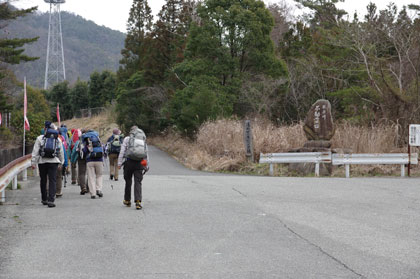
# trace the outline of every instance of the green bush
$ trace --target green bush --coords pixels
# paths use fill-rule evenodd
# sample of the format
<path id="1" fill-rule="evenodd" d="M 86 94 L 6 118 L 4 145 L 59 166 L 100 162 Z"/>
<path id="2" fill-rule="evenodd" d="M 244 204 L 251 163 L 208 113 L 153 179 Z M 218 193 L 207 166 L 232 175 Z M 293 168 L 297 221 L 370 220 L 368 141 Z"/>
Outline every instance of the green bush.
<path id="1" fill-rule="evenodd" d="M 233 100 L 232 95 L 226 93 L 226 87 L 221 86 L 218 82 L 217 79 L 209 76 L 200 76 L 193 79 L 189 85 L 182 90 L 178 90 L 166 109 L 177 129 L 188 135 L 192 135 L 204 121 L 211 119 L 215 119 L 219 116 L 228 116 L 232 114 L 233 108 Z"/>
<path id="2" fill-rule="evenodd" d="M 3 141 L 10 141 L 14 138 L 14 134 L 10 131 L 10 129 L 4 127 L 0 127 L 0 140 Z"/>

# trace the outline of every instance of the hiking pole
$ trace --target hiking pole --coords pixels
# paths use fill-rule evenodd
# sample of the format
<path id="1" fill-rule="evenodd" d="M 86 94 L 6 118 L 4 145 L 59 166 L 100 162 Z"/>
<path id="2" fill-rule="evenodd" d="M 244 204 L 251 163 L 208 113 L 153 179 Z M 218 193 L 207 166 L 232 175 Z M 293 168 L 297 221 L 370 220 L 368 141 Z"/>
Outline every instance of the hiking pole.
<path id="1" fill-rule="evenodd" d="M 64 180 L 64 187 L 66 187 L 66 171 L 63 165 L 62 170 L 62 176 Z"/>

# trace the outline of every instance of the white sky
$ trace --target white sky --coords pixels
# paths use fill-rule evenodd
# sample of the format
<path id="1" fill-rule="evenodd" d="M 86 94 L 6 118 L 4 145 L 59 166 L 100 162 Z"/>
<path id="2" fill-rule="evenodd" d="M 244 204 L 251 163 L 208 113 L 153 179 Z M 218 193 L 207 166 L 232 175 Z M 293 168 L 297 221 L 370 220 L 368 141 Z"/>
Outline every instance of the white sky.
<path id="1" fill-rule="evenodd" d="M 61 10 L 75 13 L 85 18 L 93 21 L 99 25 L 103 25 L 115 30 L 118 30 L 122 32 L 126 32 L 126 24 L 132 0 L 66 0 L 66 3 L 61 6 Z M 369 2 L 368 0 L 346 0 L 345 3 L 340 3 L 339 7 L 346 10 L 352 17 L 355 10 L 356 10 L 363 15 Z M 15 5 L 21 8 L 25 8 L 34 6 L 38 6 L 38 10 L 45 12 L 49 10 L 49 5 L 42 0 L 9 0 L 14 2 Z M 166 1 L 164 0 L 149 0 L 148 2 L 153 11 L 154 15 L 158 13 Z M 420 4 L 420 0 L 394 0 L 394 1 L 400 9 L 404 5 L 413 4 L 411 3 Z M 385 8 L 388 3 L 392 1 L 389 0 L 371 0 L 377 5 L 379 9 Z M 279 2 L 274 0 L 264 0 L 267 4 Z M 286 0 L 287 3 L 293 4 L 294 0 Z M 300 13 L 296 8 L 295 13 Z M 0 0 L 1 2 L 5 0 Z"/>

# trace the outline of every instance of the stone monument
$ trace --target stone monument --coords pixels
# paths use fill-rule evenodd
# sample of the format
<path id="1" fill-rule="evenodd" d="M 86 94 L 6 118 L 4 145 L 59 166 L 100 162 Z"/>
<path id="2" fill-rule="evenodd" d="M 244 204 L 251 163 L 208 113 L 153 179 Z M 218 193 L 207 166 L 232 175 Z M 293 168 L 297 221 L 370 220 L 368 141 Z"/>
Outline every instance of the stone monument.
<path id="1" fill-rule="evenodd" d="M 331 140 L 335 132 L 335 128 L 332 117 L 331 110 L 331 105 L 328 100 L 320 99 L 313 104 L 306 117 L 303 128 L 307 141 L 302 148 L 291 150 L 289 152 L 326 152 L 331 151 Z M 289 171 L 294 171 L 305 175 L 314 172 L 315 164 L 313 163 L 301 163 L 297 164 L 289 164 Z M 332 171 L 332 164 L 324 164 L 320 163 L 320 175 L 331 175 Z"/>

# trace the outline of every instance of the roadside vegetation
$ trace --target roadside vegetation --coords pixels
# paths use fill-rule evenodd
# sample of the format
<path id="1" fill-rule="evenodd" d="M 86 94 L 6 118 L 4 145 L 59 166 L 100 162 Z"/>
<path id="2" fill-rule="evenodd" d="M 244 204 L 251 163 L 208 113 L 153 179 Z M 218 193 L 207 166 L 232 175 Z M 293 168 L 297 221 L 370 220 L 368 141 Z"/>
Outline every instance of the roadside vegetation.
<path id="1" fill-rule="evenodd" d="M 408 125 L 420 122 L 420 5 L 399 7 L 391 3 L 381 11 L 372 3 L 366 4 L 366 16 L 350 15 L 336 6 L 342 0 L 294 0 L 308 11 L 302 17 L 294 18 L 292 8 L 283 0 L 267 5 L 257 0 L 240 1 L 234 0 L 167 0 L 155 19 L 147 0 L 133 0 L 128 18 L 126 39 L 122 50 L 119 70 L 115 73 L 108 71 L 91 73 L 89 81 L 65 82 L 57 84 L 46 91 L 34 88 L 28 91 L 28 116 L 31 127 L 27 140 L 33 140 L 46 118 L 56 122 L 55 109 L 59 102 L 62 121 L 72 119 L 81 109 L 116 106 L 111 115 L 125 135 L 132 125 L 139 125 L 152 139 L 153 143 L 168 151 L 191 168 L 214 171 L 265 172 L 265 166 L 251 166 L 244 159 L 242 123 L 244 119 L 253 119 L 254 146 L 255 158 L 262 152 L 282 152 L 302 146 L 305 140 L 301 126 L 312 104 L 319 99 L 326 99 L 331 103 L 333 118 L 338 127 L 332 141 L 333 149 L 364 153 L 387 152 L 406 152 L 408 137 Z M 22 119 L 22 95 L 15 98 L 2 93 L 9 90 L 6 84 L 14 84 L 20 90 L 22 85 L 10 75 L 3 78 L 0 88 L 0 111 L 12 112 L 13 123 L 11 131 L 0 130 L 0 136 L 20 143 Z M 5 63 L 21 62 L 6 55 Z M 104 129 L 88 122 L 82 127 Z M 21 61 L 30 61 L 36 58 L 22 56 Z M 21 52 L 23 44 L 14 46 Z"/>
<path id="2" fill-rule="evenodd" d="M 243 121 L 236 119 L 223 119 L 205 122 L 199 129 L 195 139 L 187 138 L 173 130 L 168 130 L 149 139 L 150 143 L 169 153 L 180 162 L 191 169 L 216 172 L 229 172 L 259 175 L 269 175 L 269 165 L 258 165 L 259 153 L 287 152 L 292 149 L 302 147 L 306 140 L 304 134 L 301 123 L 289 125 L 277 126 L 267 119 L 252 119 L 253 144 L 255 162 L 248 162 L 245 155 L 245 149 L 243 137 Z M 333 152 L 374 153 L 403 153 L 408 151 L 405 147 L 399 147 L 398 140 L 398 126 L 393 124 L 364 127 L 343 121 L 337 125 L 336 133 L 332 140 L 332 146 Z M 395 176 L 400 176 L 400 166 L 372 165 L 357 165 L 352 167 L 351 176 L 374 176 L 378 175 Z M 274 175 L 281 176 L 295 175 L 288 171 L 287 165 L 282 164 L 275 167 Z M 333 176 L 345 177 L 344 167 L 336 167 L 333 172 Z M 419 166 L 412 166 L 411 173 L 416 176 L 420 175 Z M 419 151 L 413 147 L 412 152 Z"/>

